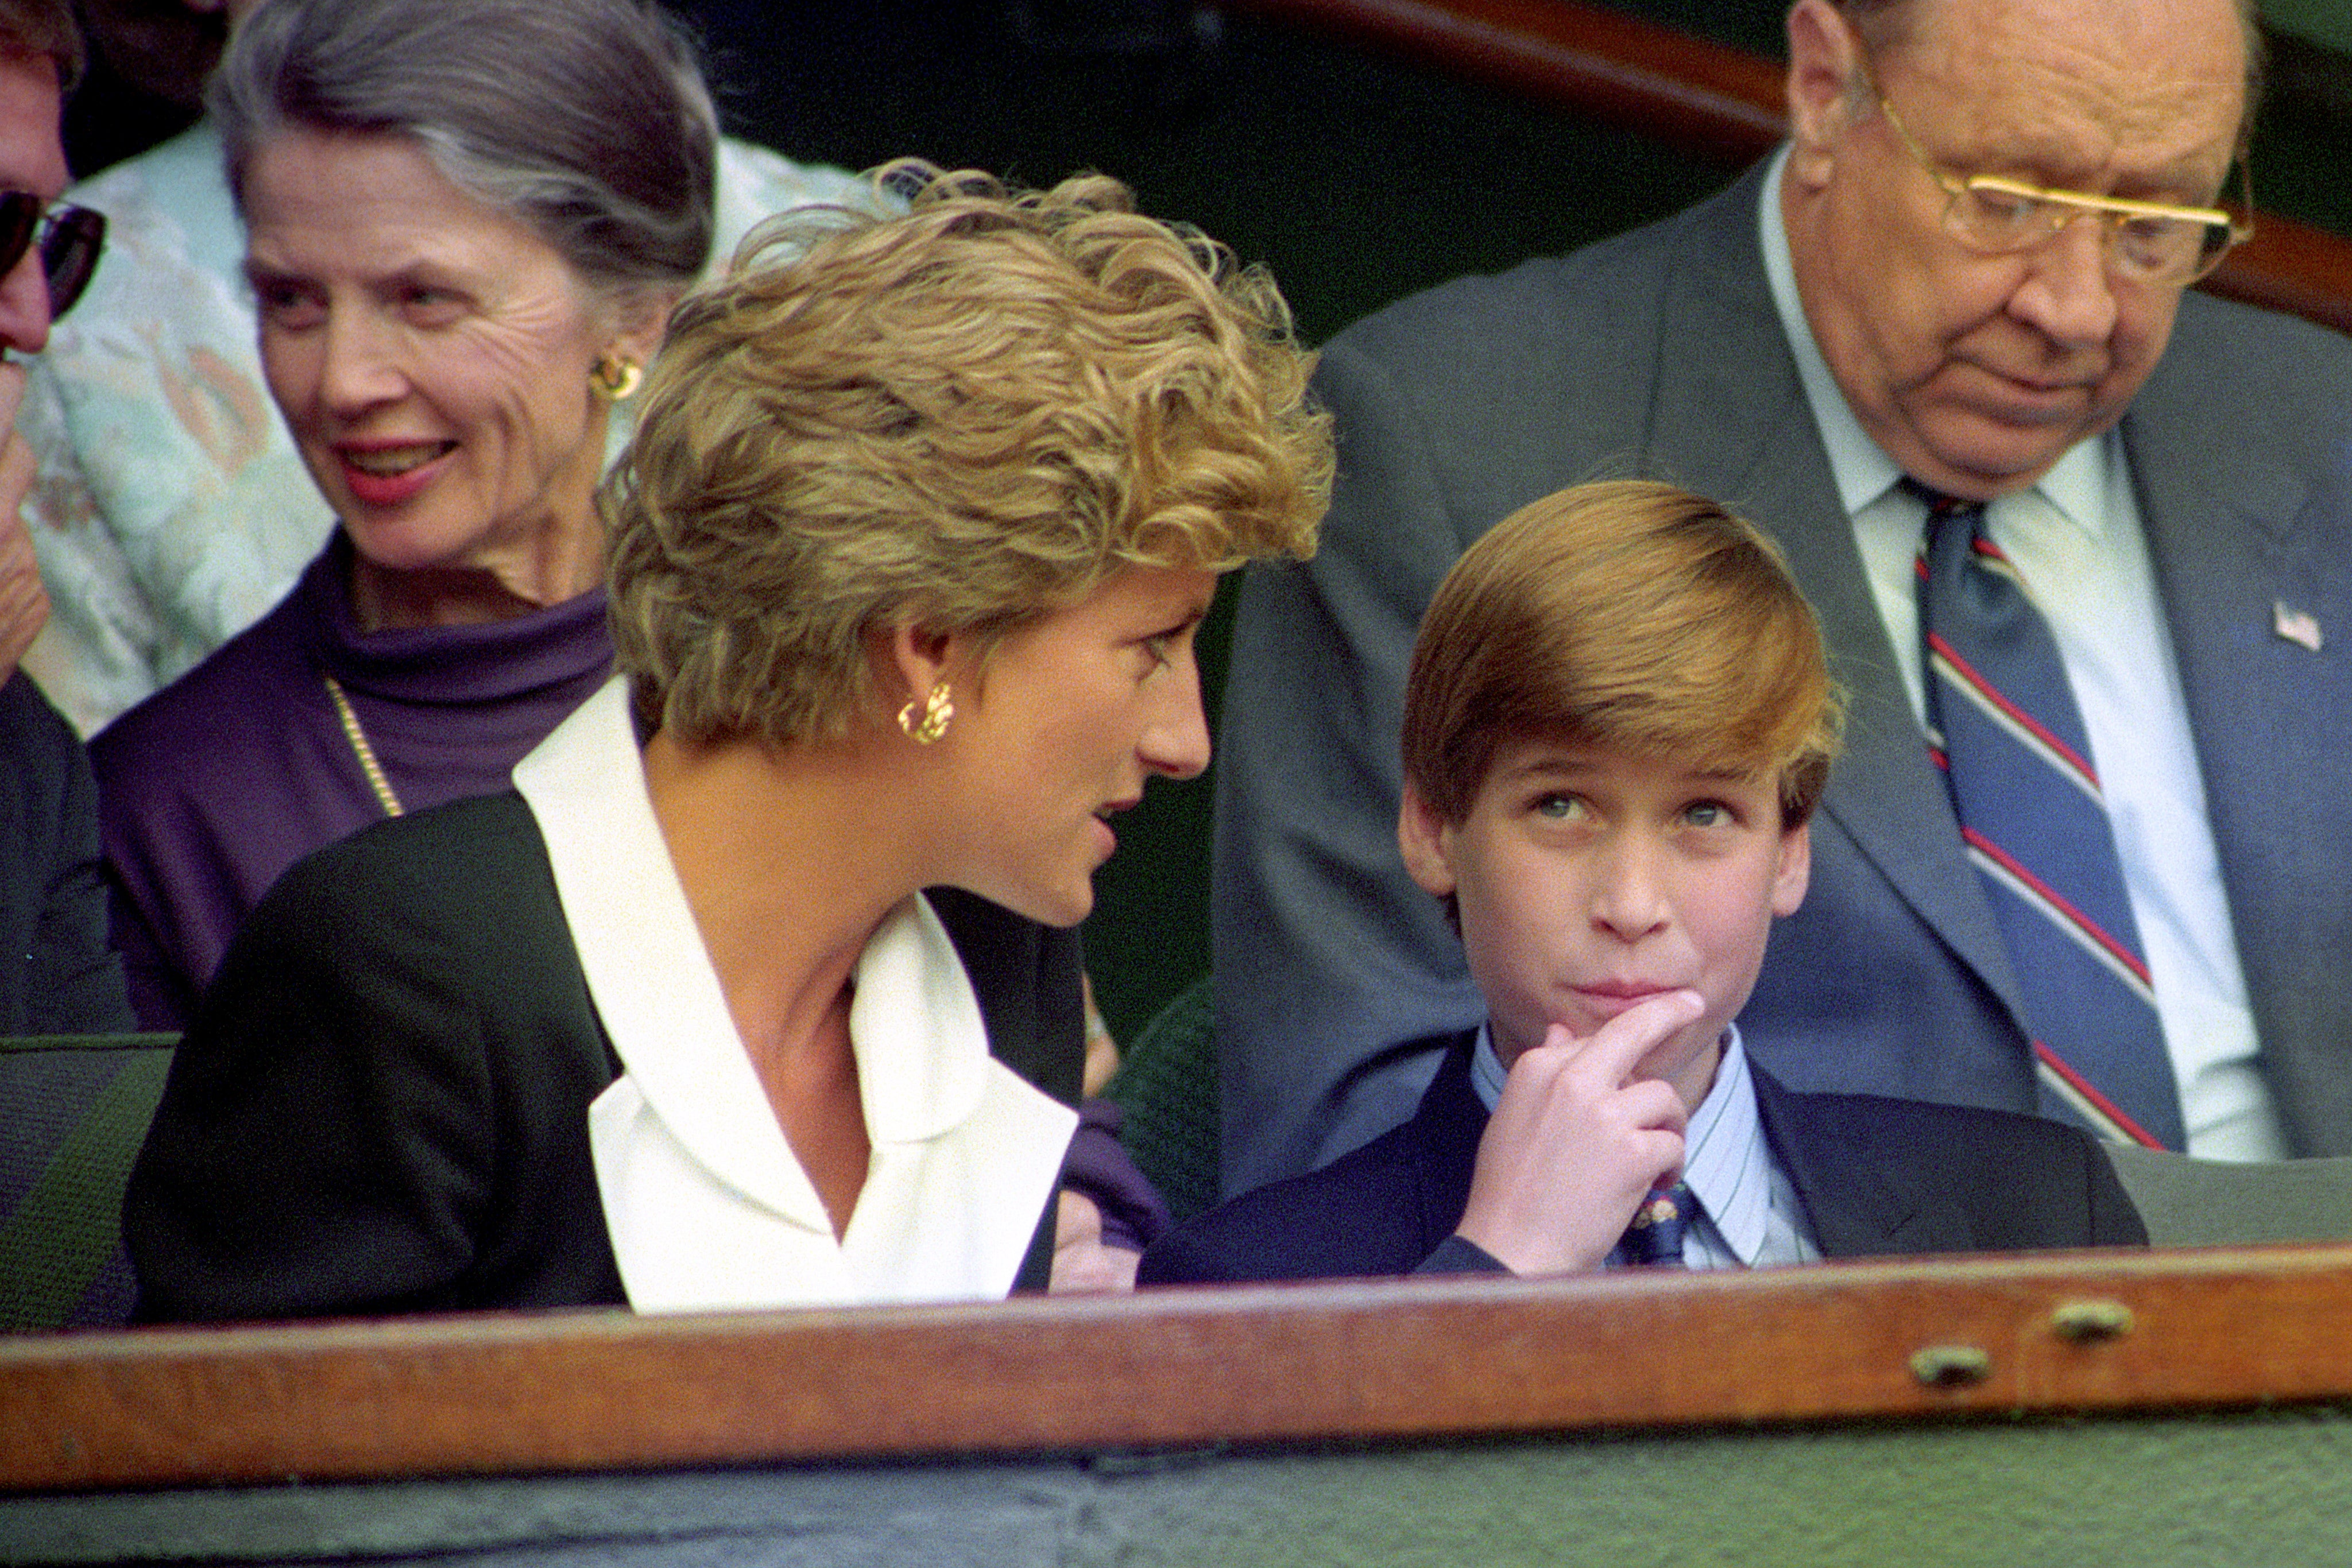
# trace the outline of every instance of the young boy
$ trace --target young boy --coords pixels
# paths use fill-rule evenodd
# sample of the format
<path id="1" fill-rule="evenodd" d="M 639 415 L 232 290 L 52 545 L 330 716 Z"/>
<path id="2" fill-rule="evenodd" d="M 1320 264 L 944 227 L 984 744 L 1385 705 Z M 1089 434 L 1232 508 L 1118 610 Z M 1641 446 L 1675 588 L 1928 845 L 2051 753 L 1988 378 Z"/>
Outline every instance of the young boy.
<path id="1" fill-rule="evenodd" d="M 1454 1040 L 1413 1119 L 1320 1170 L 1248 1194 L 1176 1229 L 1145 1256 L 1142 1282 L 1495 1270 L 1551 1276 L 1635 1262 L 1740 1268 L 1843 1256 L 2143 1243 L 2146 1232 L 2096 1146 L 2074 1128 L 2007 1113 L 1785 1089 L 1746 1058 L 1733 1019 L 1753 987 L 1773 917 L 1796 910 L 1808 884 L 1810 821 L 1836 748 L 1837 708 L 1816 623 L 1770 542 L 1705 498 L 1661 484 L 1622 482 L 1573 487 L 1522 508 L 1471 546 L 1439 589 L 1421 628 L 1406 687 L 1400 844 L 1413 880 L 1448 904 L 1489 1012 L 1486 1024 Z"/>

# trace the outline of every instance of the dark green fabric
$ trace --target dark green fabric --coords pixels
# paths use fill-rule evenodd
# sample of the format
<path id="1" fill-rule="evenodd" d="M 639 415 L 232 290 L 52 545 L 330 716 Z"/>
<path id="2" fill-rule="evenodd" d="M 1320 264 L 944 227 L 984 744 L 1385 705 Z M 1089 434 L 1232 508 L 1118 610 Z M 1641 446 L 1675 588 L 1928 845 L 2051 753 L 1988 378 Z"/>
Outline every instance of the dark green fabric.
<path id="1" fill-rule="evenodd" d="M 2121 1183 L 2147 1226 L 2152 1244 L 2159 1246 L 2237 1246 L 2277 1242 L 2352 1239 L 2352 1156 L 2272 1162 L 2230 1162 L 2202 1159 L 2174 1152 L 2118 1145 L 2105 1148 Z"/>
<path id="2" fill-rule="evenodd" d="M 628 1473 L 325 1482 L 0 1498 L 0 1550 L 12 1563 L 407 1564 L 424 1568 L 690 1568 L 739 1563 L 795 1568 L 940 1568 L 1051 1563 L 1071 1568 L 2332 1568 L 2352 1561 L 2352 1410 L 2326 1406 L 2179 1416 L 2013 1416 L 1550 1436 L 1485 1434 L 1361 1445 L 1239 1445 L 1171 1454 L 1118 1450 L 1049 1458 L 899 1458 Z"/>
<path id="3" fill-rule="evenodd" d="M 121 1197 L 125 1182 L 162 1091 L 175 1038 L 167 1033 L 0 1039 L 0 1331 L 44 1330 L 98 1320 L 76 1316 L 101 1271 L 118 1263 Z"/>
<path id="4" fill-rule="evenodd" d="M 1181 991 L 1160 1009 L 1124 1053 L 1121 1067 L 1105 1092 L 1126 1113 L 1120 1138 L 1130 1155 L 1167 1201 L 1172 1218 L 1180 1222 L 1213 1207 L 1220 1197 L 1218 1071 L 1211 982 L 1205 976 Z"/>

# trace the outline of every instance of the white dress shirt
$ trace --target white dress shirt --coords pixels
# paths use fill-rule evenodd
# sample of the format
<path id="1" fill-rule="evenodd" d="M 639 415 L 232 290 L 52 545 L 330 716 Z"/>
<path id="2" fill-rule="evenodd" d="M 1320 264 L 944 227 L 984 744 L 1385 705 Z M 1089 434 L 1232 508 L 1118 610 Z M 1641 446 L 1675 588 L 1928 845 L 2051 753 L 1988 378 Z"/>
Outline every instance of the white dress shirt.
<path id="1" fill-rule="evenodd" d="M 2181 1100 L 2190 1154 L 2244 1160 L 2284 1158 L 2285 1142 L 2257 1060 L 2258 1043 L 2205 802 L 2204 788 L 2122 443 L 2114 430 L 2076 444 L 2032 487 L 1989 504 L 1985 528 L 2011 560 L 2052 628 L 2090 741 Z M 1759 217 L 1764 260 L 1774 300 L 1915 714 L 1925 713 L 1914 561 L 1925 525 L 1925 506 L 1896 487 L 1903 473 L 1866 434 L 1834 380 L 1802 310 L 1780 206 L 1785 148 L 1767 178 Z"/>
<path id="2" fill-rule="evenodd" d="M 1003 1297 L 1010 1290 L 1056 1181 L 1077 1116 L 991 1057 L 978 1001 L 944 929 L 919 894 L 898 906 L 874 934 L 857 962 L 849 1024 L 872 1155 L 865 1183 L 841 1238 L 785 1137 L 731 1017 L 652 811 L 622 678 L 614 679 L 516 767 L 515 780 L 546 840 L 556 884 L 595 1008 L 625 1070 L 589 1109 L 592 1154 L 614 1255 L 632 1306 L 646 1312 Z"/>

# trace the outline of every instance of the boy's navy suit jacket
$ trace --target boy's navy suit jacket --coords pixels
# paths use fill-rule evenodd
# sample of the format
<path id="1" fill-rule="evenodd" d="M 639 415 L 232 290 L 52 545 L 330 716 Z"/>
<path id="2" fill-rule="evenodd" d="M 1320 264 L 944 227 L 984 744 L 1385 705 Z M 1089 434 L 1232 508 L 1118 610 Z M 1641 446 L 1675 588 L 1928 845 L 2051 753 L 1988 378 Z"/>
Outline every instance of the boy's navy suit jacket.
<path id="1" fill-rule="evenodd" d="M 1781 1086 L 1749 1059 L 1766 1138 L 1802 1203 L 1815 1239 L 1826 1258 L 2146 1244 L 2146 1230 L 2104 1155 L 2087 1134 L 2064 1124 L 2005 1112 L 1856 1095 L 1796 1092 Z M 1454 1231 L 1465 1206 L 1486 1112 L 1470 1082 L 1475 1030 L 1423 1042 L 1446 1055 L 1412 1119 L 1321 1169 L 1250 1192 L 1175 1228 L 1146 1252 L 1139 1283 L 1401 1275 L 1410 1273 Z"/>

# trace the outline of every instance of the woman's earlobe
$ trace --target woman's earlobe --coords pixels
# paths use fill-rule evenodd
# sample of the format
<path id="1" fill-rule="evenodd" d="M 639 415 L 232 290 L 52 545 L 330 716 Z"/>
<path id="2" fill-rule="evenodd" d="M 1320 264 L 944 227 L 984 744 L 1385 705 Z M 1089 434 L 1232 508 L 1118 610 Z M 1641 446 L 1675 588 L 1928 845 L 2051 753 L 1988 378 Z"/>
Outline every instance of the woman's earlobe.
<path id="1" fill-rule="evenodd" d="M 931 730 L 929 739 L 938 739 L 951 715 L 965 640 L 952 633 L 937 632 L 910 623 L 900 623 L 875 635 L 871 656 L 888 711 L 898 714 L 901 727 L 912 735 L 919 727 Z"/>
<path id="2" fill-rule="evenodd" d="M 659 350 L 666 337 L 668 320 L 681 297 L 675 289 L 646 288 L 629 299 L 623 307 L 611 352 L 648 364 Z"/>

